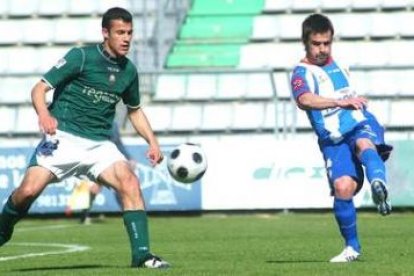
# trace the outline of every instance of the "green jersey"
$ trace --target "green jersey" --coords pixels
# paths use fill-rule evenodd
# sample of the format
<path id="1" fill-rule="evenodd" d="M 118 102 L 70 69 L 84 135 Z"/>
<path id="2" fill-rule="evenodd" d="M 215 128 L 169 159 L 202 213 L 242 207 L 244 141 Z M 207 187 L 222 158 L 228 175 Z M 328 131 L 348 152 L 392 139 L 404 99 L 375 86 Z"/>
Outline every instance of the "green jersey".
<path id="1" fill-rule="evenodd" d="M 104 140 L 109 138 L 111 134 L 111 128 L 115 114 L 116 105 L 121 99 L 129 108 L 139 108 L 140 100 L 137 69 L 127 57 L 113 58 L 104 50 L 102 44 L 71 49 L 56 65 L 43 76 L 43 80 L 51 87 L 55 89 L 52 103 L 49 107 L 50 112 L 58 120 L 58 129 L 75 135 L 94 140 Z"/>

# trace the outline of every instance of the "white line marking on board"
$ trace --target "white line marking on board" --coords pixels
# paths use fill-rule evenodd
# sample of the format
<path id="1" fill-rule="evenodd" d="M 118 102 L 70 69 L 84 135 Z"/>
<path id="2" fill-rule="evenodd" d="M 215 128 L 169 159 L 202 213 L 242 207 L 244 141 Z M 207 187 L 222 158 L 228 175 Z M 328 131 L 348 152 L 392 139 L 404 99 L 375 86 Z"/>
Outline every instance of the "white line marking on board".
<path id="1" fill-rule="evenodd" d="M 71 253 L 85 251 L 89 249 L 90 249 L 90 247 L 81 245 L 73 244 L 68 244 L 48 243 L 11 243 L 10 246 L 26 246 L 41 247 L 45 247 L 62 248 L 64 249 L 48 251 L 36 253 L 31 253 L 19 255 L 10 256 L 6 257 L 0 257 L 0 261 L 5 261 L 18 259 L 34 257 L 50 255 L 66 254 Z"/>

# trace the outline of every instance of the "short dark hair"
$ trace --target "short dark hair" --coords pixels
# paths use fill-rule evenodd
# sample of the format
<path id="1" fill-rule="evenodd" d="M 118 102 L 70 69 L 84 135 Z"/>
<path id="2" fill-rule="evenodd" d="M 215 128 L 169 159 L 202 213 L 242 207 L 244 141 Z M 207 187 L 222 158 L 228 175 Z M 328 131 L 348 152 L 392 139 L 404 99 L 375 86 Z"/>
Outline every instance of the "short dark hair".
<path id="1" fill-rule="evenodd" d="M 330 31 L 333 36 L 334 34 L 334 28 L 332 23 L 328 17 L 324 15 L 320 14 L 311 14 L 303 21 L 302 26 L 302 41 L 305 45 L 306 44 L 308 40 L 311 33 L 324 33 Z"/>
<path id="2" fill-rule="evenodd" d="M 102 28 L 110 29 L 110 25 L 112 20 L 117 20 L 119 19 L 123 21 L 128 23 L 132 22 L 132 16 L 130 12 L 123 8 L 118 7 L 114 7 L 109 9 L 103 14 L 102 21 Z"/>

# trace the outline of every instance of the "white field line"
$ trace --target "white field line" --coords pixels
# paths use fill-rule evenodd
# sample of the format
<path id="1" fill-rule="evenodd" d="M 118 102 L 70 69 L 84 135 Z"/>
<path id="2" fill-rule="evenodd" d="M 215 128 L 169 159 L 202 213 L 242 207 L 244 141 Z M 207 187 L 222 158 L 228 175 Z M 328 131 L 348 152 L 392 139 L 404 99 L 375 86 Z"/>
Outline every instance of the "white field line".
<path id="1" fill-rule="evenodd" d="M 35 243 L 10 243 L 10 246 L 15 246 L 38 247 L 47 247 L 54 248 L 54 250 L 47 251 L 35 253 L 30 253 L 18 255 L 9 256 L 5 257 L 0 257 L 0 261 L 6 261 L 27 258 L 44 256 L 49 255 L 67 254 L 89 250 L 91 248 L 83 245 L 73 244 L 47 243 L 39 243 L 33 242 Z M 48 230 L 53 229 L 59 229 L 63 228 L 70 227 L 70 225 L 52 225 L 48 226 L 30 227 L 17 229 L 15 230 L 19 232 L 34 231 L 48 229 Z"/>

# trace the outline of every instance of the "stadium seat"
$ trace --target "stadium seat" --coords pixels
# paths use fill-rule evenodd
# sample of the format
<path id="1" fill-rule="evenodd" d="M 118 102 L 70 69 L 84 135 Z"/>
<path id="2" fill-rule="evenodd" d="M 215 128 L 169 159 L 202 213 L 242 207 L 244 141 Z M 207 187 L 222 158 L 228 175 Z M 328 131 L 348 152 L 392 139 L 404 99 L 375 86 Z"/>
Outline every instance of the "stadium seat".
<path id="1" fill-rule="evenodd" d="M 14 131 L 15 127 L 16 117 L 16 109 L 11 107 L 0 106 L 0 118 L 2 118 L 2 122 L 0 125 L 0 134 L 5 134 L 7 135 Z"/>
<path id="2" fill-rule="evenodd" d="M 282 15 L 279 17 L 279 21 L 278 25 L 280 29 L 279 32 L 279 39 L 282 40 L 289 40 L 298 41 L 298 43 L 301 39 L 301 28 L 303 20 L 306 18 L 306 15 L 297 15 L 294 14 L 290 15 Z"/>
<path id="3" fill-rule="evenodd" d="M 7 15 L 10 17 L 30 17 L 36 14 L 38 6 L 39 0 L 29 0 L 31 1 L 23 0 L 2 0 L 2 2 L 4 1 L 8 1 L 8 8 Z"/>
<path id="4" fill-rule="evenodd" d="M 331 12 L 346 11 L 350 9 L 352 4 L 352 0 L 321 0 L 321 2 L 320 6 L 323 12 Z"/>
<path id="5" fill-rule="evenodd" d="M 289 98 L 291 97 L 290 78 L 290 74 L 287 72 L 278 72 L 273 74 L 274 82 L 276 90 L 276 94 L 278 98 Z"/>
<path id="6" fill-rule="evenodd" d="M 158 100 L 165 101 L 163 100 L 172 101 L 182 100 L 187 89 L 186 81 L 187 82 L 185 75 L 177 74 L 169 74 L 167 75 L 160 75 L 157 80 L 155 91 L 154 100 L 156 101 Z"/>
<path id="7" fill-rule="evenodd" d="M 53 16 L 54 17 L 64 16 L 67 14 L 68 8 L 68 1 L 66 0 L 62 1 L 50 0 L 39 0 L 39 5 L 37 10 L 37 14 L 42 17 L 42 16 L 49 17 Z"/>
<path id="8" fill-rule="evenodd" d="M 300 0 L 291 0 L 291 7 L 292 13 L 301 12 L 313 13 L 318 11 L 320 7 L 321 3 L 320 2 L 321 0 L 306 1 Z"/>
<path id="9" fill-rule="evenodd" d="M 34 85 L 41 77 L 4 77 L 0 79 L 0 103 L 5 104 L 25 104 L 31 102 L 31 91 Z"/>
<path id="10" fill-rule="evenodd" d="M 270 40 L 277 39 L 279 36 L 279 30 L 280 26 L 278 24 L 277 16 L 271 15 L 262 15 L 254 17 L 252 33 L 251 38 L 250 36 L 251 40 Z"/>
<path id="11" fill-rule="evenodd" d="M 2 34 L 0 37 L 0 45 L 18 44 L 22 42 L 22 38 L 23 34 L 22 27 L 23 20 L 9 19 L 4 19 L 0 21 L 0 33 Z"/>
<path id="12" fill-rule="evenodd" d="M 373 113 L 376 117 L 378 121 L 386 127 L 390 126 L 391 114 L 391 101 L 382 99 L 370 99 L 369 103 L 368 104 L 368 110 Z"/>
<path id="13" fill-rule="evenodd" d="M 55 32 L 53 41 L 57 44 L 74 44 L 79 43 L 82 39 L 82 34 L 84 29 L 83 25 L 84 19 L 72 18 L 63 18 L 56 21 Z"/>
<path id="14" fill-rule="evenodd" d="M 139 7 L 143 1 L 139 1 L 119 0 L 101 0 L 99 1 L 98 2 L 97 11 L 100 15 L 107 11 L 109 8 L 116 7 L 121 7 L 131 11 L 132 12 L 133 12 L 137 9 L 134 10 L 130 10 L 134 7 Z M 146 1 L 149 7 L 152 7 L 151 2 L 156 2 L 154 1 Z"/>
<path id="15" fill-rule="evenodd" d="M 249 0 L 234 0 L 230 1 L 226 0 L 194 0 L 191 8 L 189 12 L 190 15 L 197 15 L 201 16 L 210 15 L 230 15 L 253 14 L 257 14 L 262 11 L 263 5 L 264 0 L 257 0 L 253 1 Z"/>
<path id="16" fill-rule="evenodd" d="M 410 12 L 401 12 L 393 19 L 395 23 L 398 27 L 397 29 L 400 36 L 400 37 L 405 38 L 413 38 L 414 36 L 414 30 L 412 27 L 414 23 L 414 18 L 412 13 Z"/>
<path id="17" fill-rule="evenodd" d="M 199 104 L 175 104 L 173 107 L 173 113 L 172 118 L 171 129 L 175 131 L 188 131 L 192 132 L 200 129 L 201 122 L 202 118 L 202 106 Z"/>
<path id="18" fill-rule="evenodd" d="M 370 28 L 371 24 L 371 17 L 366 14 L 359 14 L 343 13 L 331 15 L 331 19 L 334 25 L 335 29 L 336 36 L 342 39 L 358 39 L 362 40 L 369 37 Z"/>
<path id="19" fill-rule="evenodd" d="M 7 1 L 0 1 L 0 18 L 3 17 L 5 17 L 7 15 L 8 11 L 8 5 Z"/>
<path id="20" fill-rule="evenodd" d="M 271 72 L 267 72 L 265 73 L 251 73 L 246 75 L 247 83 L 246 95 L 245 96 L 247 100 L 255 99 L 256 100 L 260 99 L 261 100 L 265 100 L 270 99 L 274 96 L 274 92 L 272 86 L 271 80 L 272 76 Z"/>
<path id="21" fill-rule="evenodd" d="M 263 11 L 267 13 L 284 13 L 290 9 L 291 7 L 291 2 L 289 1 L 271 0 L 265 0 Z"/>
<path id="22" fill-rule="evenodd" d="M 264 102 L 250 102 L 245 103 L 235 103 L 233 107 L 233 120 L 231 126 L 231 130 L 251 130 L 253 131 L 262 129 L 264 122 L 265 106 Z"/>
<path id="23" fill-rule="evenodd" d="M 360 11 L 375 10 L 379 10 L 381 5 L 382 0 L 366 0 L 362 1 L 354 0 L 352 2 L 352 10 Z"/>
<path id="24" fill-rule="evenodd" d="M 17 110 L 17 119 L 14 131 L 16 133 L 32 134 L 34 135 L 39 133 L 38 118 L 37 114 L 32 106 L 20 106 Z"/>
<path id="25" fill-rule="evenodd" d="M 37 51 L 34 47 L 8 47 L 3 49 L 0 49 L 0 51 L 6 51 L 7 55 L 8 65 L 7 69 L 7 73 L 12 74 L 31 74 L 37 71 L 38 73 L 40 60 Z"/>
<path id="26" fill-rule="evenodd" d="M 229 74 L 223 74 L 218 77 L 217 89 L 217 93 L 215 97 L 216 100 L 235 100 L 244 98 L 247 92 L 248 87 L 247 82 L 246 74 L 238 73 L 240 74 L 234 73 Z"/>
<path id="27" fill-rule="evenodd" d="M 390 10 L 394 10 L 398 9 L 405 10 L 407 9 L 414 4 L 413 1 L 409 0 L 397 0 L 389 1 L 383 0 L 381 3 L 381 9 L 386 11 Z"/>
<path id="28" fill-rule="evenodd" d="M 201 125 L 201 130 L 206 131 L 216 131 L 225 132 L 229 131 L 233 118 L 233 103 L 210 103 L 204 105 L 202 120 Z"/>
<path id="29" fill-rule="evenodd" d="M 391 39 L 398 36 L 398 30 L 399 26 L 395 24 L 389 23 L 394 21 L 399 16 L 398 14 L 390 13 L 372 13 L 374 14 L 370 15 L 371 19 L 371 24 L 369 32 L 369 36 L 372 38 L 387 39 L 385 38 Z"/>
<path id="30" fill-rule="evenodd" d="M 82 42 L 85 43 L 99 43 L 103 41 L 102 30 L 101 23 L 101 19 L 99 18 L 92 18 L 88 19 L 85 19 L 81 24 L 83 28 L 83 34 L 81 38 Z"/>
<path id="31" fill-rule="evenodd" d="M 23 44 L 47 44 L 53 42 L 54 33 L 54 29 L 55 25 L 53 21 L 49 19 L 30 19 L 26 20 L 22 20 L 22 33 L 23 31 L 22 39 Z"/>
<path id="32" fill-rule="evenodd" d="M 414 116 L 411 116 L 414 104 L 413 100 L 396 100 L 391 102 L 390 122 L 389 124 L 390 126 L 399 127 L 412 127 L 414 124 Z"/>
<path id="33" fill-rule="evenodd" d="M 208 100 L 212 99 L 216 93 L 217 89 L 217 77 L 213 74 L 190 74 L 187 78 L 187 89 L 185 97 L 186 100 Z"/>
<path id="34" fill-rule="evenodd" d="M 67 11 L 69 16 L 92 16 L 96 13 L 98 9 L 98 5 L 99 1 L 90 1 L 70 0 L 66 0 L 68 3 Z"/>
<path id="35" fill-rule="evenodd" d="M 171 130 L 172 112 L 172 105 L 167 105 L 161 104 L 163 105 L 155 104 L 150 104 L 145 106 L 144 105 L 143 109 L 146 115 L 151 123 L 151 126 L 155 132 L 167 132 Z M 131 131 L 133 130 L 131 125 L 130 124 L 129 120 L 128 119 L 128 124 Z"/>
<path id="36" fill-rule="evenodd" d="M 52 66 L 56 65 L 59 60 L 64 57 L 71 47 L 72 46 L 59 46 L 55 47 L 45 47 L 38 50 L 37 49 L 37 54 L 39 58 L 38 69 L 37 73 L 43 74 L 50 70 Z"/>

